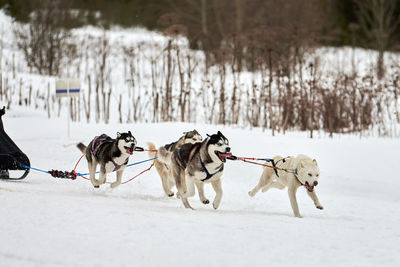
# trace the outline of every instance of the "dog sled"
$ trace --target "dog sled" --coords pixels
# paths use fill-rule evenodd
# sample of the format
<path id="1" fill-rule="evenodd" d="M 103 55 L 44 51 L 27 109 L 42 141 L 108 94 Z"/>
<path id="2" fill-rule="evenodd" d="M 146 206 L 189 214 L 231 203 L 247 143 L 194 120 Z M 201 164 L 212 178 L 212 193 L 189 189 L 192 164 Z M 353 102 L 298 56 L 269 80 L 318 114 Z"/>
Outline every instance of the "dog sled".
<path id="1" fill-rule="evenodd" d="M 5 113 L 5 106 L 0 111 L 0 179 L 16 180 L 20 180 L 25 178 L 28 174 L 30 169 L 23 166 L 30 167 L 30 163 L 29 159 L 19 148 L 6 133 L 3 126 L 2 117 Z M 24 171 L 21 177 L 10 177 L 10 170 L 17 170 Z M 15 172 L 11 172 L 12 174 Z"/>

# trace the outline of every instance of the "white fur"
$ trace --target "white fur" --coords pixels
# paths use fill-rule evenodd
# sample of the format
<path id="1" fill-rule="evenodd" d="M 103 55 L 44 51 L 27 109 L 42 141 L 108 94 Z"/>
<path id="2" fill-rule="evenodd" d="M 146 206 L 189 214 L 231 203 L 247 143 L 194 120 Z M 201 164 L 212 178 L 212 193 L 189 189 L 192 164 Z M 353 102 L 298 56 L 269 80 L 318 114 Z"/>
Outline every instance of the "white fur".
<path id="1" fill-rule="evenodd" d="M 293 212 L 296 217 L 301 217 L 298 206 L 296 196 L 297 189 L 303 184 L 303 185 L 307 182 L 312 185 L 319 180 L 319 170 L 317 162 L 305 155 L 299 155 L 295 157 L 286 158 L 284 163 L 281 156 L 274 157 L 274 161 L 277 162 L 277 167 L 293 170 L 297 169 L 297 176 L 291 172 L 287 172 L 283 170 L 278 170 L 279 177 L 276 176 L 273 168 L 271 168 L 272 164 L 267 165 L 271 167 L 265 167 L 258 184 L 248 193 L 252 198 L 261 188 L 264 193 L 271 187 L 281 189 L 288 187 L 288 193 Z M 315 186 L 312 191 L 306 189 L 308 194 L 318 209 L 323 209 L 322 205 L 321 205 L 315 192 Z"/>

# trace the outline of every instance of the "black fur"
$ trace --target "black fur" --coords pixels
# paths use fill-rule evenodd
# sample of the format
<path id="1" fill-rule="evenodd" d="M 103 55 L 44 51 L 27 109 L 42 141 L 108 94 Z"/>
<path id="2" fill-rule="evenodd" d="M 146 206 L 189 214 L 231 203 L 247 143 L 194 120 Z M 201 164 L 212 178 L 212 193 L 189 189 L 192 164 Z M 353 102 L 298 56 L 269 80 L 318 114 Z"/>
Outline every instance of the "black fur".
<path id="1" fill-rule="evenodd" d="M 199 153 L 201 146 L 205 144 L 207 152 L 209 145 L 218 143 L 221 140 L 228 142 L 228 139 L 218 130 L 218 134 L 208 135 L 209 138 L 200 143 L 191 144 L 189 143 L 183 145 L 180 150 L 180 157 L 178 150 L 174 151 L 172 158 L 181 169 L 185 169 L 189 162 L 192 160 L 193 156 Z M 213 161 L 209 153 L 202 154 L 202 160 L 205 165 Z M 189 168 L 189 174 L 194 176 L 195 169 Z M 223 171 L 224 168 L 223 163 L 220 171 Z"/>

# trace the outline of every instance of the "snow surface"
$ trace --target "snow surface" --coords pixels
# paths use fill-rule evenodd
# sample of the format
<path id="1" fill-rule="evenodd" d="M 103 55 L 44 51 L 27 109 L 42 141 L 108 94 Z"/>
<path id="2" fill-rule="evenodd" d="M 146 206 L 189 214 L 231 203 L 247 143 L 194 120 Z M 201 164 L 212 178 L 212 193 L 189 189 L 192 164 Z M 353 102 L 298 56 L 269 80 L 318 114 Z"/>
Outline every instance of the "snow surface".
<path id="1" fill-rule="evenodd" d="M 87 143 L 95 136 L 104 133 L 114 136 L 117 131 L 131 130 L 141 146 L 148 140 L 160 145 L 176 140 L 183 131 L 197 129 L 203 135 L 221 130 L 229 139 L 234 154 L 242 156 L 271 157 L 277 154 L 286 155 L 306 154 L 318 160 L 322 175 L 316 191 L 325 210 L 317 210 L 302 187 L 298 192 L 298 200 L 302 219 L 293 217 L 286 191 L 272 189 L 264 194 L 260 193 L 252 199 L 246 194 L 257 182 L 262 171 L 261 167 L 240 162 L 227 162 L 223 179 L 224 194 L 220 208 L 216 211 L 211 206 L 200 203 L 197 195 L 189 201 L 196 210 L 186 210 L 179 199 L 164 196 L 160 180 L 155 169 L 111 191 L 107 186 L 95 191 L 89 182 L 83 179 L 73 181 L 57 179 L 33 170 L 25 180 L 16 182 L 0 180 L 0 266 L 295 266 L 400 266 L 398 248 L 400 239 L 399 220 L 400 182 L 397 170 L 399 160 L 400 143 L 398 139 L 376 138 L 360 138 L 356 136 L 335 136 L 332 140 L 322 133 L 314 139 L 307 139 L 307 133 L 289 133 L 283 136 L 272 137 L 270 133 L 255 129 L 250 130 L 209 125 L 174 123 L 150 124 L 96 124 L 72 123 L 72 137 L 66 138 L 66 122 L 60 119 L 48 120 L 42 112 L 15 107 L 3 117 L 5 130 L 30 158 L 32 166 L 37 168 L 71 170 L 81 154 L 74 145 L 80 141 Z M 126 169 L 123 180 L 128 179 L 150 165 L 147 163 Z M 135 153 L 130 162 L 146 159 L 146 153 Z M 206 195 L 213 201 L 214 193 L 210 185 L 206 185 Z M 78 172 L 87 172 L 87 167 L 85 161 L 78 166 Z"/>

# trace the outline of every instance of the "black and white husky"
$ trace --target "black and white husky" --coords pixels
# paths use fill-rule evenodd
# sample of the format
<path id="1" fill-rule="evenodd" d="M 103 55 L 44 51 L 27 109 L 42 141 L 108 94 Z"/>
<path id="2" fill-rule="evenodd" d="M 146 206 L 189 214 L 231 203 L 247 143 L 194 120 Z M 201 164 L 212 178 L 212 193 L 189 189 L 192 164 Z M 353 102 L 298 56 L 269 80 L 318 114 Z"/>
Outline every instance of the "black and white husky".
<path id="1" fill-rule="evenodd" d="M 99 186 L 105 183 L 107 174 L 116 171 L 116 181 L 111 184 L 111 188 L 114 188 L 121 184 L 121 180 L 123 172 L 128 162 L 130 156 L 135 150 L 140 151 L 144 149 L 137 147 L 136 148 L 137 142 L 129 130 L 128 133 L 117 133 L 117 138 L 113 139 L 105 134 L 95 137 L 86 147 L 83 143 L 79 143 L 77 146 L 85 155 L 88 162 L 88 166 L 90 175 L 90 180 L 95 188 L 99 188 Z M 96 169 L 98 164 L 100 165 L 100 172 L 99 179 L 95 178 Z"/>
<path id="2" fill-rule="evenodd" d="M 221 178 L 226 160 L 226 153 L 230 152 L 229 141 L 219 130 L 218 133 L 207 137 L 203 142 L 192 144 L 185 144 L 179 149 L 173 152 L 170 152 L 162 146 L 158 152 L 158 159 L 171 167 L 171 170 L 175 179 L 176 186 L 185 208 L 189 208 L 193 209 L 188 202 L 188 197 L 194 196 L 195 192 L 195 185 L 197 187 L 200 199 L 204 204 L 208 204 L 209 200 L 204 195 L 204 183 L 211 183 L 216 194 L 213 204 L 214 209 L 218 208 L 221 202 L 222 196 Z"/>
<path id="3" fill-rule="evenodd" d="M 155 158 L 154 164 L 158 173 L 161 178 L 163 188 L 166 195 L 170 197 L 174 196 L 174 192 L 171 190 L 174 185 L 175 187 L 175 181 L 170 167 L 166 164 Z M 184 132 L 182 137 L 177 141 L 163 146 L 168 152 L 173 152 L 181 148 L 184 144 L 189 143 L 193 144 L 202 141 L 201 135 L 195 130 L 187 132 Z M 149 157 L 156 157 L 156 147 L 154 143 L 148 142 Z"/>

